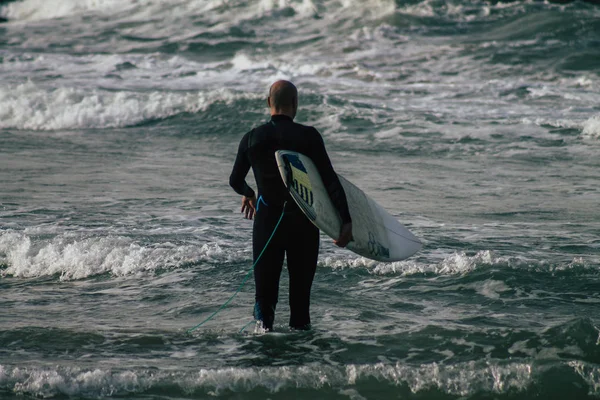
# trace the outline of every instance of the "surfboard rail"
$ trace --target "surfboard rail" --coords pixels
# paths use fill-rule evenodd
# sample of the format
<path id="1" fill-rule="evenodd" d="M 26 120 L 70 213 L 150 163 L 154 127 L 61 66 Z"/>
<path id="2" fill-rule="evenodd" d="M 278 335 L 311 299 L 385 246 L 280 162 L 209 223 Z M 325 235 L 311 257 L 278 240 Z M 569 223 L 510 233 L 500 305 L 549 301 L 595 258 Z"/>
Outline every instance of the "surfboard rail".
<path id="1" fill-rule="evenodd" d="M 381 206 L 360 189 L 345 178 L 338 174 L 341 183 L 345 191 L 353 224 L 353 240 L 348 244 L 347 248 L 355 253 L 370 259 L 386 262 L 401 261 L 413 255 L 421 249 L 422 245 L 421 241 Z M 334 239 L 338 238 L 342 223 L 338 212 L 329 197 L 318 170 L 310 158 L 300 153 L 287 150 L 277 150 L 275 154 L 281 176 L 292 197 L 306 216 L 323 232 Z"/>

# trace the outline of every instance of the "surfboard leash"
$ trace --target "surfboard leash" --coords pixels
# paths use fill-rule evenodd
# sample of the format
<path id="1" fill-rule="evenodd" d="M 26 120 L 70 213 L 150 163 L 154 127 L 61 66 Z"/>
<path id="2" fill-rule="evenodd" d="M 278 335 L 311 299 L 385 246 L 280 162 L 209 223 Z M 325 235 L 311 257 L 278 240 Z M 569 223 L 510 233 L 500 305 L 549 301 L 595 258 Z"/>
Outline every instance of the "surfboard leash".
<path id="1" fill-rule="evenodd" d="M 285 207 L 287 202 L 284 202 L 282 212 L 277 223 L 274 228 L 273 231 L 262 250 L 250 269 L 243 279 L 242 282 L 236 292 L 227 300 L 214 312 L 208 317 L 204 320 L 195 326 L 187 330 L 186 333 L 190 333 L 194 331 L 209 321 L 227 306 L 240 292 L 244 286 L 254 269 L 260 259 L 274 236 L 284 216 L 285 212 Z M 246 325 L 240 330 L 240 334 L 248 325 L 254 321 L 252 321 Z"/>

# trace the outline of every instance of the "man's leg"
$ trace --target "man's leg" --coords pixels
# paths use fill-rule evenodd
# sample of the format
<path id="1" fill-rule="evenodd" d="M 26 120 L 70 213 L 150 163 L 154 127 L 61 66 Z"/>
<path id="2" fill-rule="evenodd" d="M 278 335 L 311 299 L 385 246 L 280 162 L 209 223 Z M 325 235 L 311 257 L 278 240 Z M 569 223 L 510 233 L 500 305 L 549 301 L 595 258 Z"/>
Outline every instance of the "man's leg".
<path id="1" fill-rule="evenodd" d="M 289 324 L 291 328 L 304 330 L 310 328 L 310 292 L 316 269 L 319 247 L 319 230 L 301 213 L 293 213 L 286 222 L 287 246 L 287 262 L 290 280 L 289 302 L 291 314 Z"/>
<path id="2" fill-rule="evenodd" d="M 278 299 L 279 282 L 284 256 L 284 249 L 281 244 L 281 225 L 268 246 L 267 243 L 277 223 L 281 214 L 281 210 L 277 209 L 272 210 L 263 204 L 255 215 L 253 230 L 253 258 L 254 262 L 263 251 L 263 253 L 259 261 L 254 268 L 254 274 L 256 290 L 256 302 L 254 310 L 254 315 L 255 319 L 262 321 L 264 330 L 272 330 L 273 326 L 275 309 Z"/>

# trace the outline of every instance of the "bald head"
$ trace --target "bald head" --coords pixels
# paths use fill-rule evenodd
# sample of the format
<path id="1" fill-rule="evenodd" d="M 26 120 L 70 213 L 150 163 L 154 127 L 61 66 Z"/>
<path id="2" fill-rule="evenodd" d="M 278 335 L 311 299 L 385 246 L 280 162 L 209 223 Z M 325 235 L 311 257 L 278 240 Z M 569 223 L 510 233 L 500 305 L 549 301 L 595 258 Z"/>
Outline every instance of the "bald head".
<path id="1" fill-rule="evenodd" d="M 297 110 L 298 102 L 298 95 L 297 88 L 291 82 L 284 80 L 279 80 L 272 84 L 269 91 L 268 104 L 271 111 L 271 115 L 283 114 L 294 118 Z"/>

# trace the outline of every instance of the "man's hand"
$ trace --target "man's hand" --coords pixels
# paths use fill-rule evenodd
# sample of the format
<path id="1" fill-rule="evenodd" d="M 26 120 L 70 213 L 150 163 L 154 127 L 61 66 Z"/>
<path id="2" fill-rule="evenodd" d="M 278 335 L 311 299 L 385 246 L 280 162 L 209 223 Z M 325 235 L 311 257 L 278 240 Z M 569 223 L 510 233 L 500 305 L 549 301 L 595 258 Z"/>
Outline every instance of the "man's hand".
<path id="1" fill-rule="evenodd" d="M 336 240 L 334 240 L 334 244 L 335 244 L 340 247 L 346 247 L 347 244 L 352 240 L 353 240 L 352 233 L 352 223 L 350 222 L 343 225 L 342 226 L 340 230 L 339 238 Z"/>
<path id="2" fill-rule="evenodd" d="M 242 203 L 241 212 L 245 214 L 244 218 L 252 220 L 256 211 L 255 207 L 256 207 L 256 196 L 250 197 L 243 196 L 242 199 Z"/>

